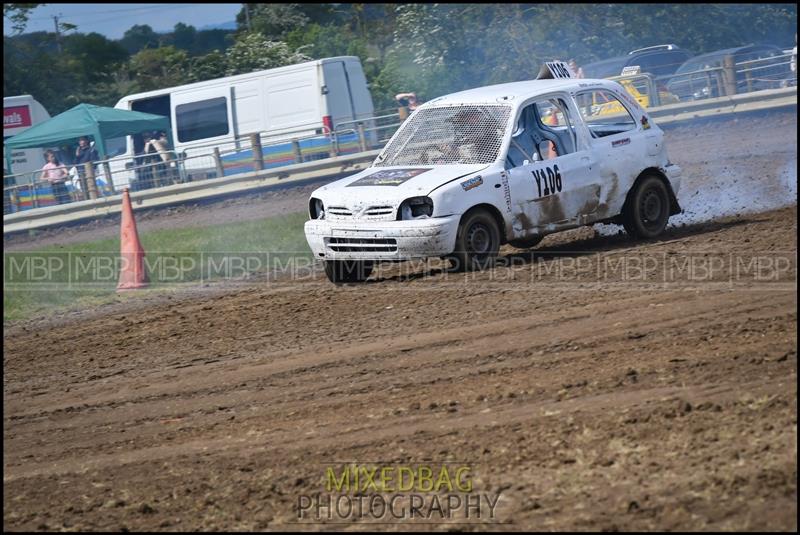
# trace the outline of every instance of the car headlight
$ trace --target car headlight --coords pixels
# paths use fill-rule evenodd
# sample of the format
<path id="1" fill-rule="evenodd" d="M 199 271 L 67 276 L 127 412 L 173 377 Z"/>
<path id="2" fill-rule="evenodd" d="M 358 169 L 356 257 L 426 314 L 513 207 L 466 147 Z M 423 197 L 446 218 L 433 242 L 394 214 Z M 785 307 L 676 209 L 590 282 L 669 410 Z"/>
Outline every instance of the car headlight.
<path id="1" fill-rule="evenodd" d="M 324 219 L 325 214 L 323 202 L 319 199 L 315 198 L 311 198 L 309 202 L 309 211 L 310 219 Z"/>
<path id="2" fill-rule="evenodd" d="M 403 201 L 399 209 L 397 216 L 398 220 L 407 220 L 431 217 L 433 212 L 433 201 L 428 197 L 414 197 Z"/>

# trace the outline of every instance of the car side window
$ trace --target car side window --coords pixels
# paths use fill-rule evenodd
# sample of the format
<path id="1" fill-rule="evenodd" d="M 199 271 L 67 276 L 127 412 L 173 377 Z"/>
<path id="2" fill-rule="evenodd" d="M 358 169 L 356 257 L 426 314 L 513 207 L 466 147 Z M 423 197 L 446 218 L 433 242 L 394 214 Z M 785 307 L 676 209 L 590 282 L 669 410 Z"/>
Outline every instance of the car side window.
<path id="1" fill-rule="evenodd" d="M 630 113 L 613 92 L 602 89 L 583 91 L 575 97 L 582 117 L 594 138 L 599 138 L 627 131 L 637 129 L 637 123 Z"/>
<path id="2" fill-rule="evenodd" d="M 560 98 L 550 98 L 535 102 L 525 107 L 522 111 L 513 134 L 506 160 L 506 167 L 510 169 L 522 165 L 527 162 L 546 160 L 574 152 L 576 148 L 576 138 L 574 121 L 571 117 L 567 106 L 564 100 Z"/>
<path id="3" fill-rule="evenodd" d="M 554 140 L 552 135 L 547 137 L 556 147 L 558 156 L 572 153 L 576 151 L 577 141 L 575 129 L 575 122 L 571 116 L 566 102 L 560 98 L 554 98 L 537 102 L 534 105 L 536 109 L 536 117 L 539 127 L 545 131 L 556 136 Z"/>

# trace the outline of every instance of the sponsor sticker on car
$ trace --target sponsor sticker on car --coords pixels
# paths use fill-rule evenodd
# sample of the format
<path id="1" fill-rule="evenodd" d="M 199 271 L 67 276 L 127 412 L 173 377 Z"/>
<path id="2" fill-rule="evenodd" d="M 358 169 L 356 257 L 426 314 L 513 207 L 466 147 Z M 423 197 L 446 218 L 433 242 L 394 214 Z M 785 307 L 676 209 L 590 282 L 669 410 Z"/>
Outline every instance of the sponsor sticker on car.
<path id="1" fill-rule="evenodd" d="M 475 177 L 460 183 L 465 192 L 478 187 L 483 184 L 483 180 L 481 176 Z"/>
<path id="2" fill-rule="evenodd" d="M 407 181 L 412 178 L 430 170 L 432 168 L 416 168 L 412 169 L 403 169 L 381 170 L 361 178 L 348 185 L 347 187 L 370 186 L 397 186 Z"/>

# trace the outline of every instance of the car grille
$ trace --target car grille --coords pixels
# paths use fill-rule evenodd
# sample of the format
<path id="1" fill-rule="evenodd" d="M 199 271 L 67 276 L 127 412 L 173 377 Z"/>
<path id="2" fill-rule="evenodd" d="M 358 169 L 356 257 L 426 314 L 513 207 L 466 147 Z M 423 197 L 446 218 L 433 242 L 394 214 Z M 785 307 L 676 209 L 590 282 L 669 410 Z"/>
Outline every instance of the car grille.
<path id="1" fill-rule="evenodd" d="M 365 216 L 371 216 L 373 217 L 378 216 L 391 215 L 394 211 L 392 206 L 374 206 L 367 209 L 364 213 Z"/>
<path id="2" fill-rule="evenodd" d="M 345 218 L 352 217 L 352 212 L 345 207 L 332 206 L 327 209 L 327 214 Z"/>
<path id="3" fill-rule="evenodd" d="M 397 243 L 395 238 L 364 238 L 342 237 L 325 238 L 326 246 L 334 252 L 378 252 L 389 253 L 397 251 Z"/>
<path id="4" fill-rule="evenodd" d="M 394 220 L 395 208 L 389 205 L 377 205 L 369 207 L 358 214 L 349 208 L 342 206 L 332 206 L 327 209 L 326 213 L 331 219 L 336 220 L 361 219 L 374 220 Z"/>

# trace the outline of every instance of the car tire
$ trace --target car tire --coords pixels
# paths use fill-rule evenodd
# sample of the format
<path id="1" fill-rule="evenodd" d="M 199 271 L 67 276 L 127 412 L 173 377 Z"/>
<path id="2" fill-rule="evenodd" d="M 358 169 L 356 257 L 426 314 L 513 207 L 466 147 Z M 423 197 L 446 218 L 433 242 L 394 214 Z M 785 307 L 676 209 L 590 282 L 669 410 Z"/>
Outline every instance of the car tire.
<path id="1" fill-rule="evenodd" d="M 662 233 L 666 226 L 670 215 L 670 197 L 666 186 L 662 180 L 655 176 L 648 176 L 638 182 L 630 196 L 623 212 L 623 225 L 627 233 L 632 237 L 648 239 L 656 237 Z"/>
<path id="2" fill-rule="evenodd" d="M 538 245 L 544 238 L 544 236 L 538 236 L 529 238 L 522 239 L 510 240 L 508 243 L 512 246 L 519 249 L 527 249 L 532 248 Z"/>
<path id="3" fill-rule="evenodd" d="M 482 270 L 490 267 L 498 253 L 501 239 L 500 230 L 496 221 L 490 213 L 482 208 L 467 213 L 462 219 L 458 229 L 455 250 L 449 257 L 452 271 L 463 271 Z"/>
<path id="4" fill-rule="evenodd" d="M 324 262 L 325 272 L 329 280 L 335 284 L 364 282 L 368 278 L 372 271 L 374 266 L 373 262 L 369 261 L 341 260 L 327 260 Z"/>

